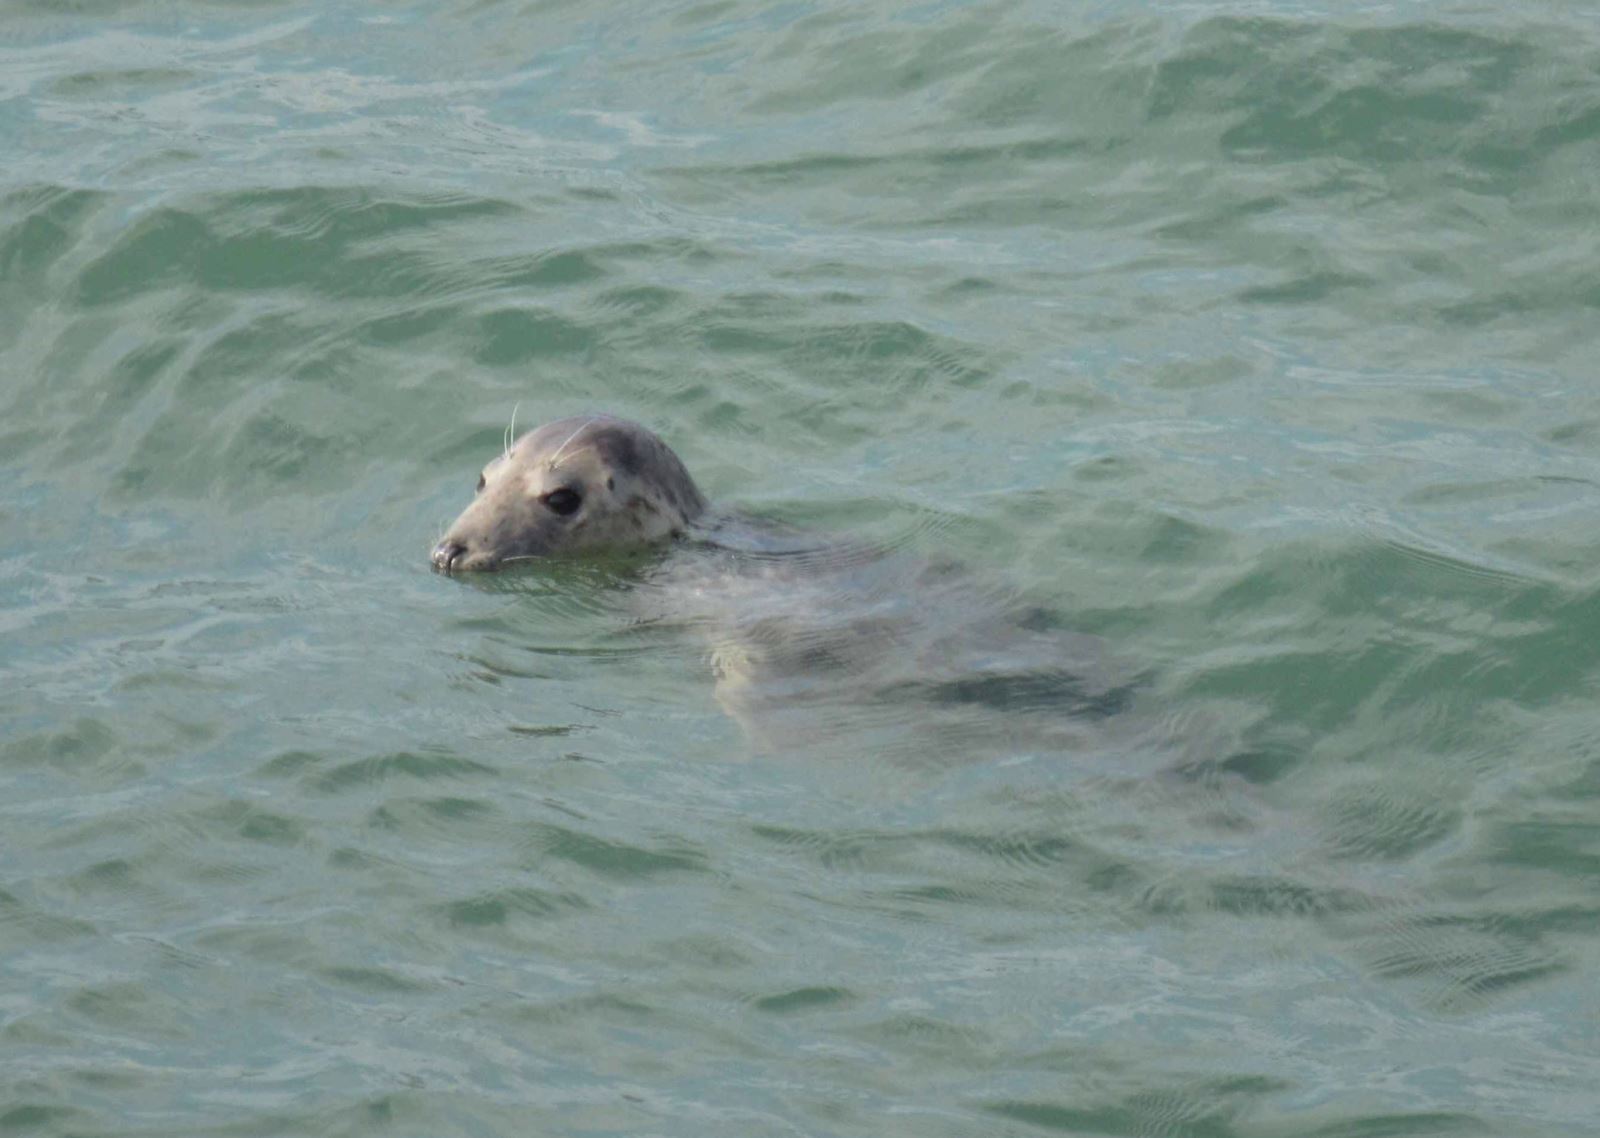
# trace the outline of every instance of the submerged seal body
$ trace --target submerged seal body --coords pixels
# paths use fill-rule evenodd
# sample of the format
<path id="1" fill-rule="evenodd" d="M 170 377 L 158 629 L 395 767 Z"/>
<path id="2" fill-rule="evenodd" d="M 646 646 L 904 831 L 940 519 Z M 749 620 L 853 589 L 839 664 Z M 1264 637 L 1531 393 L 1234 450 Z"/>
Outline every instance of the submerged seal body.
<path id="1" fill-rule="evenodd" d="M 525 434 L 481 471 L 476 496 L 433 549 L 431 563 L 441 572 L 496 570 L 509 562 L 570 553 L 592 553 L 652 545 L 682 534 L 707 505 L 681 461 L 659 437 L 640 425 L 607 415 L 598 414 L 559 419 Z"/>

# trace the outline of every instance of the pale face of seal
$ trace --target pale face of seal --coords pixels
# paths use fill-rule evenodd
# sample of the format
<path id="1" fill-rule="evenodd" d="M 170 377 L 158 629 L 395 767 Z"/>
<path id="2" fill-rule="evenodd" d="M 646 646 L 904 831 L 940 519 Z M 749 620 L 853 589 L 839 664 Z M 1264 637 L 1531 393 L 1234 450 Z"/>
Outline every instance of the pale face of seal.
<path id="1" fill-rule="evenodd" d="M 483 468 L 475 500 L 464 510 L 432 552 L 432 565 L 441 572 L 496 570 L 511 561 L 557 555 L 634 548 L 660 542 L 682 532 L 706 505 L 681 461 L 655 434 L 637 424 L 603 415 L 559 419 L 524 435 L 506 453 Z"/>

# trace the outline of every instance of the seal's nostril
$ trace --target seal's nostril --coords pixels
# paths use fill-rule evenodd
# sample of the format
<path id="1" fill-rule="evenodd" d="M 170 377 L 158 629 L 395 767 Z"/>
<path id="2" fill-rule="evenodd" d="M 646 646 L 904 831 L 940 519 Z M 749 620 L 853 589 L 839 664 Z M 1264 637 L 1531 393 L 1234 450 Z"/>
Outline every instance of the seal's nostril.
<path id="1" fill-rule="evenodd" d="M 448 573 L 454 568 L 455 563 L 466 551 L 466 547 L 460 543 L 450 540 L 440 541 L 433 551 L 431 561 L 436 570 Z"/>

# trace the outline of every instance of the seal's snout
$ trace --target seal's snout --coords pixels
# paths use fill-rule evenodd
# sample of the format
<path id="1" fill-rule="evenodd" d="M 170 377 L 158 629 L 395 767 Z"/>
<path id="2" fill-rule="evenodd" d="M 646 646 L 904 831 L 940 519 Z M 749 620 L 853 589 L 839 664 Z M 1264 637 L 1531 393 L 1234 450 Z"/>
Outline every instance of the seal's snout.
<path id="1" fill-rule="evenodd" d="M 439 542 L 432 552 L 431 560 L 435 570 L 447 574 L 452 572 L 457 567 L 460 560 L 466 553 L 466 546 L 448 538 Z"/>
<path id="2" fill-rule="evenodd" d="M 479 548 L 475 548 L 447 536 L 433 549 L 431 560 L 434 570 L 447 574 L 462 572 L 495 571 L 500 567 L 501 558 L 495 551 Z"/>

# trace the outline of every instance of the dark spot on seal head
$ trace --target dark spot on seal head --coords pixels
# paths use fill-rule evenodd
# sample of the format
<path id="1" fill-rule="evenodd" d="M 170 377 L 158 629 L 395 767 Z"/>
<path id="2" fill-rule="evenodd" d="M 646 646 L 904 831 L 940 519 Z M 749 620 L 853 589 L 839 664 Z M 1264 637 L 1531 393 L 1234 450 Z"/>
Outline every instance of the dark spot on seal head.
<path id="1" fill-rule="evenodd" d="M 641 467 L 641 459 L 633 437 L 627 432 L 616 430 L 605 430 L 597 434 L 595 444 L 607 464 L 633 477 L 638 477 Z"/>
<path id="2" fill-rule="evenodd" d="M 615 487 L 615 482 L 614 477 L 607 477 L 607 489 L 614 491 Z"/>

